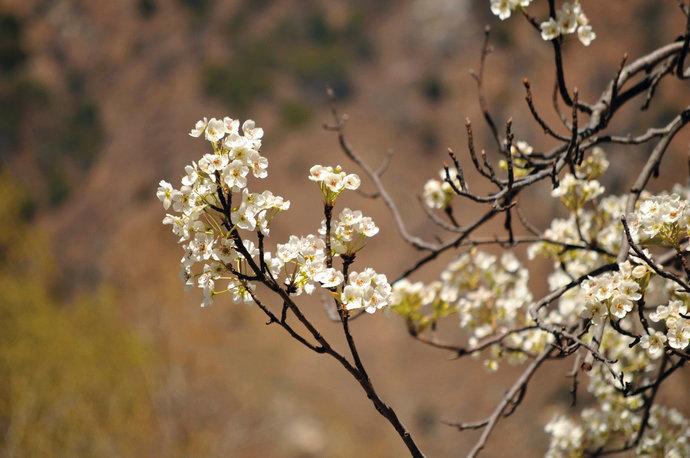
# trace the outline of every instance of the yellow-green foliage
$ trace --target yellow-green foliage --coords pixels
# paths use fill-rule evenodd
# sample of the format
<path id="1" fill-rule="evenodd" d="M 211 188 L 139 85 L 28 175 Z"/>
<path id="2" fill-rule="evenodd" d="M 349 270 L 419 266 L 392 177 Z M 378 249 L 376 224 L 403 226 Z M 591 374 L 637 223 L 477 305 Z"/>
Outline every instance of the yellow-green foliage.
<path id="1" fill-rule="evenodd" d="M 150 439 L 152 431 L 152 408 L 143 369 L 151 357 L 139 340 L 123 326 L 107 294 L 100 293 L 65 304 L 56 301 L 51 295 L 51 285 L 55 280 L 48 242 L 26 222 L 23 215 L 24 199 L 7 175 L 0 173 L 0 456 L 127 456 L 144 454 L 144 441 Z"/>

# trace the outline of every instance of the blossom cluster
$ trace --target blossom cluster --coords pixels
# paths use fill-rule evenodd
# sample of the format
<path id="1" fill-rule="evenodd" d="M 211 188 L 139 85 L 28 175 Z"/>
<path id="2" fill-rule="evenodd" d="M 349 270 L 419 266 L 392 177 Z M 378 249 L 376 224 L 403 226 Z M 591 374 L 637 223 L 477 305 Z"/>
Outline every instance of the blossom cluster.
<path id="1" fill-rule="evenodd" d="M 313 181 L 318 183 L 324 200 L 327 204 L 332 204 L 339 195 L 345 190 L 355 190 L 359 188 L 361 181 L 359 177 L 355 174 L 348 174 L 342 170 L 339 165 L 334 168 L 330 166 L 314 165 L 310 170 L 309 180 Z"/>
<path id="2" fill-rule="evenodd" d="M 339 215 L 337 219 L 332 220 L 331 225 L 331 247 L 334 255 L 341 255 L 352 256 L 364 247 L 368 239 L 374 236 L 380 231 L 371 217 L 364 216 L 361 211 L 344 208 Z M 325 238 L 326 234 L 326 222 L 324 219 L 319 230 L 319 234 Z"/>
<path id="3" fill-rule="evenodd" d="M 486 339 L 493 338 L 516 328 L 528 328 L 532 322 L 529 317 L 528 308 L 532 301 L 532 296 L 528 288 L 528 272 L 512 253 L 506 253 L 499 257 L 474 249 L 453 260 L 440 275 L 441 280 L 426 285 L 420 282 L 412 283 L 406 281 L 395 283 L 393 290 L 393 310 L 404 317 L 416 332 L 422 332 L 441 318 L 457 314 L 461 328 L 470 332 L 469 344 L 470 349 L 482 344 Z M 510 363 L 523 361 L 525 354 L 533 354 L 543 350 L 551 338 L 551 334 L 535 329 L 525 329 L 524 332 L 518 332 L 507 335 L 500 344 L 490 345 L 485 364 L 490 369 L 496 369 L 501 358 L 506 357 Z"/>
<path id="4" fill-rule="evenodd" d="M 604 187 L 596 180 L 581 180 L 577 178 L 572 174 L 566 174 L 560 181 L 558 186 L 551 193 L 552 197 L 560 198 L 561 202 L 569 209 L 573 211 L 581 209 L 586 203 L 595 199 L 604 193 Z"/>
<path id="5" fill-rule="evenodd" d="M 318 283 L 324 283 L 330 288 L 342 283 L 343 275 L 331 268 L 327 268 L 326 261 L 326 246 L 324 240 L 311 234 L 304 237 L 290 236 L 288 242 L 276 245 L 276 256 L 280 269 L 284 273 L 285 283 L 296 296 L 305 291 L 308 295 L 313 293 Z"/>
<path id="6" fill-rule="evenodd" d="M 203 292 L 203 306 L 210 305 L 216 295 L 230 293 L 234 301 L 250 302 L 255 300 L 253 280 L 258 269 L 270 276 L 273 281 L 283 283 L 291 295 L 312 294 L 318 285 L 327 289 L 348 309 L 363 308 L 370 312 L 389 304 L 391 289 L 385 277 L 368 268 L 359 274 L 350 274 L 347 285 L 341 286 L 345 282 L 344 274 L 330 266 L 333 256 L 343 255 L 354 256 L 379 230 L 374 221 L 357 210 L 343 209 L 332 225 L 329 253 L 324 220 L 319 235 L 290 236 L 287 242 L 277 244 L 275 252 L 264 250 L 262 238 L 270 236 L 270 223 L 279 213 L 289 209 L 290 202 L 270 191 L 252 192 L 248 189 L 248 177 L 262 179 L 268 177 L 268 160 L 259 153 L 264 132 L 251 119 L 242 123 L 229 117 L 199 120 L 188 135 L 208 140 L 211 151 L 186 167 L 178 190 L 163 179 L 156 193 L 165 210 L 173 210 L 164 217 L 163 223 L 171 226 L 185 252 L 181 260 L 181 275 L 186 287 L 198 286 Z M 309 179 L 318 182 L 325 204 L 332 207 L 337 197 L 346 189 L 353 190 L 360 186 L 358 175 L 345 173 L 340 166 L 335 167 L 316 165 L 310 169 Z M 261 243 L 257 244 L 242 235 L 255 233 Z"/>
<path id="7" fill-rule="evenodd" d="M 534 151 L 533 147 L 525 141 L 521 140 L 511 144 L 510 151 L 512 158 L 514 178 L 520 178 L 529 174 L 533 170 L 529 163 L 528 158 Z M 499 162 L 499 167 L 503 170 L 508 170 L 508 161 L 502 159 Z"/>
<path id="8" fill-rule="evenodd" d="M 376 273 L 373 269 L 368 268 L 361 272 L 350 272 L 348 276 L 348 282 L 343 289 L 340 299 L 346 310 L 364 309 L 368 313 L 373 313 L 378 310 L 389 305 L 392 297 L 392 289 L 385 275 Z"/>
<path id="9" fill-rule="evenodd" d="M 609 164 L 603 149 L 595 147 L 588 156 L 583 159 L 582 163 L 575 168 L 575 174 L 571 173 L 566 174 L 560 181 L 558 185 L 552 192 L 552 197 L 560 198 L 561 202 L 571 211 L 575 212 L 580 210 L 588 202 L 593 201 L 603 194 L 605 189 L 596 179 L 605 173 Z"/>
<path id="10" fill-rule="evenodd" d="M 542 38 L 546 41 L 554 40 L 560 36 L 577 33 L 579 39 L 585 46 L 589 46 L 596 37 L 587 17 L 583 11 L 581 6 L 579 0 L 574 0 L 573 4 L 565 1 L 562 5 L 556 12 L 556 18 L 552 17 L 540 24 L 541 34 Z M 490 0 L 490 8 L 493 14 L 497 16 L 502 20 L 508 19 L 514 11 L 524 9 L 532 3 L 532 0 Z"/>
<path id="11" fill-rule="evenodd" d="M 578 0 L 571 4 L 565 1 L 556 13 L 556 18 L 550 17 L 547 21 L 540 23 L 541 35 L 545 41 L 550 41 L 569 34 L 577 33 L 578 38 L 583 45 L 589 46 L 596 37 L 596 33 L 593 31 L 588 19 L 584 13 Z"/>
<path id="12" fill-rule="evenodd" d="M 652 196 L 644 199 L 631 220 L 631 227 L 634 231 L 638 242 L 644 245 L 657 245 L 678 247 L 682 240 L 690 235 L 690 208 L 687 200 L 675 194 Z"/>
<path id="13" fill-rule="evenodd" d="M 658 323 L 663 322 L 666 328 L 666 333 L 655 331 L 642 343 L 651 353 L 664 346 L 667 341 L 670 347 L 677 350 L 684 350 L 690 343 L 690 319 L 688 313 L 688 308 L 686 303 L 677 299 L 671 299 L 667 305 L 659 305 L 654 312 L 649 315 L 651 321 Z"/>
<path id="14" fill-rule="evenodd" d="M 615 319 L 622 319 L 633 310 L 634 304 L 643 297 L 644 289 L 649 281 L 650 271 L 649 267 L 643 264 L 634 265 L 629 261 L 619 264 L 618 272 L 611 272 L 587 279 L 580 285 L 585 300 L 582 315 L 590 319 L 595 324 L 601 324 L 604 319 L 609 316 Z"/>
<path id="15" fill-rule="evenodd" d="M 449 207 L 456 193 L 452 186 L 446 181 L 448 175 L 458 189 L 462 189 L 458 179 L 457 171 L 449 168 L 447 176 L 445 168 L 439 171 L 439 179 L 430 179 L 424 184 L 422 195 L 424 204 L 431 209 L 445 209 Z"/>
<path id="16" fill-rule="evenodd" d="M 574 456 L 582 456 L 608 446 L 613 448 L 632 443 L 640 432 L 642 426 L 644 399 L 641 395 L 627 396 L 620 392 L 620 381 L 613 378 L 610 372 L 602 364 L 598 364 L 591 373 L 587 389 L 595 398 L 597 402 L 594 406 L 583 409 L 579 421 L 562 415 L 555 416 L 546 426 L 545 430 L 551 437 L 549 448 L 546 456 L 552 458 L 564 458 Z M 635 448 L 636 456 L 644 456 L 685 457 L 690 453 L 690 422 L 677 410 L 658 405 L 652 405 L 645 430 Z M 607 327 L 601 347 L 609 357 L 616 360 L 614 368 L 624 374 L 623 380 L 627 383 L 649 383 L 656 370 L 652 355 L 638 347 L 630 348 L 631 339 Z"/>
<path id="17" fill-rule="evenodd" d="M 446 292 L 443 288 L 442 282 L 436 281 L 426 284 L 422 282 L 410 282 L 407 278 L 399 281 L 393 286 L 392 301 L 392 307 L 395 312 L 405 318 L 408 322 L 408 326 L 413 327 L 416 332 L 422 332 L 431 327 L 440 319 L 456 313 L 455 308 L 451 306 L 447 298 Z"/>
<path id="18" fill-rule="evenodd" d="M 248 239 L 239 244 L 228 235 L 235 229 L 258 230 L 267 235 L 270 221 L 276 214 L 289 208 L 290 202 L 267 191 L 260 193 L 250 193 L 246 187 L 248 174 L 260 180 L 267 176 L 268 160 L 259 153 L 263 131 L 251 120 L 247 120 L 240 126 L 240 122 L 229 117 L 221 119 L 212 118 L 199 120 L 189 134 L 193 137 L 203 137 L 210 143 L 211 151 L 186 167 L 178 190 L 163 179 L 159 184 L 157 195 L 165 210 L 174 210 L 164 218 L 163 223 L 172 226 L 173 233 L 178 236 L 184 250 L 184 255 L 181 261 L 181 276 L 188 288 L 196 284 L 203 292 L 203 305 L 210 304 L 214 296 L 223 292 L 231 292 L 235 301 L 251 301 L 250 287 L 231 272 L 243 274 L 259 254 L 255 244 Z M 221 198 L 224 191 L 239 193 L 240 203 L 235 206 Z M 232 227 L 221 217 L 230 216 Z"/>
<path id="19" fill-rule="evenodd" d="M 679 293 L 674 282 L 655 275 L 644 259 L 631 255 L 628 260 L 618 264 L 618 270 L 589 278 L 562 296 L 557 313 L 552 312 L 562 323 L 573 325 L 579 317 L 590 320 L 594 324 L 582 340 L 590 341 L 601 326 L 605 330 L 600 350 L 612 363 L 595 362 L 587 390 L 597 399 L 596 404 L 583 410 L 579 421 L 558 415 L 545 427 L 551 438 L 547 457 L 565 457 L 585 455 L 601 448 L 615 448 L 633 442 L 642 425 L 644 398 L 640 395 L 630 396 L 623 393 L 626 386 L 642 386 L 654 382 L 659 369 L 658 362 L 665 353 L 684 350 L 690 343 L 690 322 L 687 318 L 687 295 Z M 529 250 L 530 257 L 543 255 L 554 259 L 554 273 L 548 278 L 552 291 L 570 282 L 574 276 L 580 276 L 615 259 L 613 253 L 619 252 L 622 229 L 620 218 L 625 212 L 626 197 L 607 196 L 589 210 L 581 208 L 572 212 L 569 219 L 554 220 L 543 236 L 554 242 L 577 245 L 583 243 L 600 248 L 602 252 L 596 253 L 589 250 L 564 250 L 562 246 L 546 240 L 535 244 Z M 674 187 L 675 194 L 658 196 L 643 195 L 630 225 L 642 243 L 676 246 L 685 236 L 684 227 L 678 223 L 684 217 L 667 216 L 668 223 L 663 222 L 663 213 L 685 212 L 687 189 Z M 688 456 L 690 436 L 689 422 L 678 411 L 654 404 L 651 410 L 646 428 L 635 448 L 636 454 L 646 456 Z M 590 179 L 600 176 L 602 157 L 589 163 L 585 160 L 577 174 Z M 638 304 L 658 304 L 648 316 L 649 325 L 642 324 L 636 316 L 645 310 L 632 314 Z M 663 208 L 652 210 L 657 217 L 640 217 L 640 213 L 656 206 Z M 610 322 L 630 335 L 622 335 Z"/>
<path id="20" fill-rule="evenodd" d="M 508 18 L 512 15 L 512 12 L 519 8 L 523 8 L 528 6 L 533 0 L 490 0 L 490 6 L 492 13 L 499 17 L 502 21 Z"/>

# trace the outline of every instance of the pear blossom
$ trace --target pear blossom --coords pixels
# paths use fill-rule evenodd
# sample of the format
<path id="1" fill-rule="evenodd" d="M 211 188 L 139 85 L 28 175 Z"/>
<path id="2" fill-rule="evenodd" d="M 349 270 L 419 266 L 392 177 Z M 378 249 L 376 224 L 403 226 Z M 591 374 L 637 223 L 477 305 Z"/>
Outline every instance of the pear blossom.
<path id="1" fill-rule="evenodd" d="M 220 140 L 225 135 L 226 131 L 225 125 L 223 121 L 215 118 L 211 118 L 208 122 L 205 129 L 205 139 L 211 142 L 216 142 Z"/>
<path id="2" fill-rule="evenodd" d="M 490 8 L 493 14 L 497 16 L 502 20 L 509 18 L 512 14 L 513 11 L 519 7 L 526 8 L 533 0 L 490 0 Z"/>
<path id="3" fill-rule="evenodd" d="M 309 180 L 313 181 L 318 183 L 325 203 L 332 205 L 336 198 L 345 190 L 355 190 L 359 188 L 361 181 L 359 177 L 355 174 L 348 174 L 342 170 L 341 166 L 332 167 L 328 166 L 314 165 L 310 170 Z"/>
<path id="4" fill-rule="evenodd" d="M 644 199 L 631 219 L 631 230 L 635 231 L 640 244 L 656 244 L 668 246 L 677 246 L 683 238 L 690 235 L 690 209 L 687 201 L 677 194 L 666 195 L 662 194 Z"/>
<path id="5" fill-rule="evenodd" d="M 245 187 L 247 183 L 246 177 L 249 172 L 249 169 L 242 161 L 235 159 L 224 170 L 222 178 L 224 183 L 229 187 L 235 190 L 238 190 Z"/>
<path id="6" fill-rule="evenodd" d="M 229 161 L 227 156 L 223 155 L 215 154 L 205 154 L 199 161 L 199 169 L 210 176 L 213 175 L 217 171 L 223 171 L 228 164 Z"/>
<path id="7" fill-rule="evenodd" d="M 653 329 L 650 329 L 650 333 L 642 337 L 640 341 L 640 345 L 645 349 L 651 358 L 656 359 L 660 357 L 663 353 L 664 349 L 664 345 L 668 338 L 662 333 Z"/>
<path id="8" fill-rule="evenodd" d="M 690 342 L 690 325 L 685 323 L 678 323 L 668 329 L 668 333 L 667 333 L 669 345 L 673 348 L 678 350 L 682 350 L 686 348 Z"/>
<path id="9" fill-rule="evenodd" d="M 165 180 L 161 180 L 157 192 L 157 197 L 163 204 L 164 209 L 167 210 L 169 209 L 172 203 L 175 193 L 175 191 L 170 183 L 166 182 Z"/>
<path id="10" fill-rule="evenodd" d="M 554 189 L 551 194 L 554 197 L 559 197 L 565 206 L 569 209 L 573 211 L 580 209 L 585 203 L 593 200 L 600 196 L 604 192 L 604 188 L 597 180 L 579 180 L 573 175 L 569 173 L 560 181 L 559 186 Z"/>
<path id="11" fill-rule="evenodd" d="M 227 116 L 223 118 L 223 123 L 226 135 L 234 135 L 238 134 L 239 130 L 239 120 L 235 120 Z"/>
<path id="12" fill-rule="evenodd" d="M 256 127 L 254 120 L 246 120 L 242 125 L 242 129 L 244 137 L 254 142 L 261 140 L 264 134 L 263 128 Z"/>
<path id="13" fill-rule="evenodd" d="M 511 16 L 514 2 L 511 0 L 492 0 L 490 5 L 492 13 L 499 17 L 501 20 L 505 20 Z"/>
<path id="14" fill-rule="evenodd" d="M 589 20 L 583 10 L 579 0 L 575 0 L 572 4 L 568 2 L 563 2 L 561 6 L 556 12 L 556 17 L 550 17 L 545 21 L 540 24 L 541 35 L 543 40 L 550 41 L 562 36 L 577 33 L 579 39 L 584 46 L 589 46 L 596 36 L 589 24 Z"/>
<path id="15" fill-rule="evenodd" d="M 379 231 L 379 229 L 371 218 L 363 215 L 361 211 L 344 208 L 337 217 L 331 221 L 331 246 L 334 254 L 339 255 L 353 255 L 363 248 L 368 239 L 376 235 Z M 326 226 L 323 220 L 319 232 L 324 238 L 326 235 Z"/>
<path id="16" fill-rule="evenodd" d="M 208 120 L 205 116 L 203 119 L 196 122 L 195 126 L 191 130 L 189 133 L 190 136 L 195 137 L 200 137 L 204 132 L 208 123 Z"/>
<path id="17" fill-rule="evenodd" d="M 344 277 L 342 273 L 332 268 L 327 268 L 315 275 L 314 279 L 318 282 L 325 288 L 331 288 L 335 287 L 339 285 L 344 282 Z"/>
<path id="18" fill-rule="evenodd" d="M 590 25 L 583 25 L 578 28 L 577 34 L 578 32 L 578 37 L 581 42 L 585 46 L 589 46 L 596 38 L 596 34 Z"/>
<path id="19" fill-rule="evenodd" d="M 385 275 L 376 273 L 373 269 L 368 268 L 359 273 L 351 271 L 348 277 L 348 283 L 344 288 L 339 298 L 346 310 L 364 309 L 368 313 L 372 313 L 390 304 L 392 293 L 392 289 Z"/>
<path id="20" fill-rule="evenodd" d="M 444 209 L 448 207 L 456 193 L 450 184 L 446 180 L 446 174 L 445 167 L 438 172 L 440 180 L 434 179 L 430 179 L 425 183 L 422 194 L 423 200 L 426 206 L 433 209 Z M 455 184 L 457 188 L 461 188 L 461 185 L 458 179 L 457 171 L 454 169 L 449 169 L 448 174 Z"/>
<path id="21" fill-rule="evenodd" d="M 549 20 L 541 23 L 540 26 L 541 32 L 541 36 L 544 41 L 550 41 L 556 38 L 560 35 L 560 28 L 558 24 L 554 18 L 550 18 Z"/>

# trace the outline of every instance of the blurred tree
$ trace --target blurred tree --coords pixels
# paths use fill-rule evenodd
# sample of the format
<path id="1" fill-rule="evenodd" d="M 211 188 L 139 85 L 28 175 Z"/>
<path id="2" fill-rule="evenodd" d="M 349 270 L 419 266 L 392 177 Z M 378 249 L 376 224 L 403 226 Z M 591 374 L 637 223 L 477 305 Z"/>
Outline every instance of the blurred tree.
<path id="1" fill-rule="evenodd" d="M 36 179 L 30 172 L 36 172 L 41 179 L 36 186 L 31 186 L 29 192 L 38 205 L 55 205 L 64 201 L 69 195 L 72 188 L 92 165 L 101 149 L 104 137 L 104 129 L 97 100 L 89 95 L 85 75 L 66 66 L 64 70 L 66 91 L 57 90 L 53 85 L 50 89 L 31 74 L 28 63 L 32 56 L 25 48 L 23 22 L 12 14 L 0 12 L 0 88 L 0 166 L 16 161 L 22 164 L 12 168 L 21 170 L 29 162 L 30 173 L 23 175 L 21 179 Z M 58 110 L 62 116 L 53 115 Z M 32 156 L 28 162 L 26 155 Z"/>
<path id="2" fill-rule="evenodd" d="M 0 456 L 121 456 L 146 455 L 145 447 L 154 432 L 153 409 L 143 368 L 152 361 L 152 355 L 146 346 L 118 320 L 112 297 L 103 292 L 78 299 L 67 305 L 54 300 L 52 288 L 56 276 L 46 238 L 29 225 L 31 206 L 26 197 L 12 182 L 7 174 L 0 172 L 0 259 L 0 289 L 4 292 L 0 301 L 0 395 Z"/>

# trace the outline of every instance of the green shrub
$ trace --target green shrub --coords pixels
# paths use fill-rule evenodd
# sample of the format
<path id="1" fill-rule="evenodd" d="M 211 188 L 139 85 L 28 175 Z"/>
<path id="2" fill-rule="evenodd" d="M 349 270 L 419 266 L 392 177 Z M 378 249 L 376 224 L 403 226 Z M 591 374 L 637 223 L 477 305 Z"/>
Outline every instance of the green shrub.
<path id="1" fill-rule="evenodd" d="M 308 122 L 312 114 L 307 105 L 301 103 L 297 101 L 286 101 L 281 104 L 280 113 L 282 124 L 287 127 L 298 127 Z"/>
<path id="2" fill-rule="evenodd" d="M 258 97 L 270 95 L 271 89 L 271 82 L 267 72 L 261 67 L 255 67 L 248 63 L 247 65 L 220 65 L 214 64 L 206 66 L 204 70 L 204 87 L 207 95 L 218 98 L 235 112 L 245 112 Z"/>

